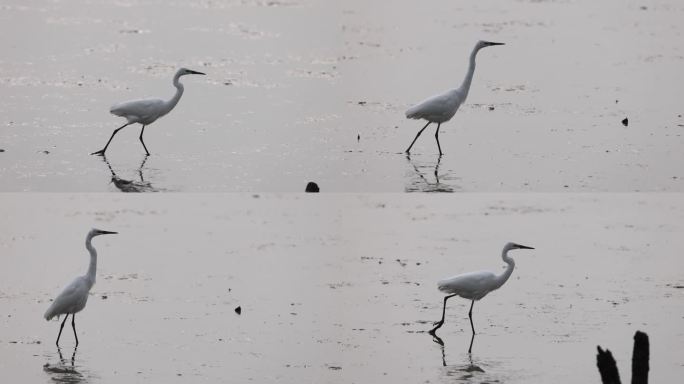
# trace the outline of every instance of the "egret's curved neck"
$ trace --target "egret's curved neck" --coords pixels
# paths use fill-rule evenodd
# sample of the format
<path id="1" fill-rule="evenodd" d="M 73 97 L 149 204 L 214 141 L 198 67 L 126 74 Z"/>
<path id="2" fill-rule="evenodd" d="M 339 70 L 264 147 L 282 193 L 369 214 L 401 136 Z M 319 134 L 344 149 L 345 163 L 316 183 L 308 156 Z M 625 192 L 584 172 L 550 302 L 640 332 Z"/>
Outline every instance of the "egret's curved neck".
<path id="1" fill-rule="evenodd" d="M 90 261 L 88 270 L 86 276 L 92 287 L 95 283 L 96 278 L 97 258 L 97 253 L 96 249 L 92 246 L 91 242 L 94 235 L 89 234 L 86 239 L 86 247 L 90 254 Z"/>
<path id="2" fill-rule="evenodd" d="M 181 76 L 180 72 L 177 72 L 173 80 L 173 84 L 177 90 L 175 94 L 171 99 L 166 102 L 166 109 L 165 113 L 167 113 L 173 109 L 179 101 L 184 91 L 184 86 L 179 80 Z"/>
<path id="3" fill-rule="evenodd" d="M 475 59 L 478 52 L 480 48 L 476 45 L 473 49 L 470 55 L 468 71 L 460 87 L 461 90 L 463 91 L 464 97 L 468 94 L 472 81 L 475 69 L 476 63 Z"/>
<path id="4" fill-rule="evenodd" d="M 509 278 L 514 270 L 515 264 L 514 260 L 507 255 L 509 249 L 504 249 L 502 253 L 502 258 L 505 263 L 507 263 L 507 267 L 505 271 L 500 275 L 496 276 L 497 288 L 503 285 Z"/>

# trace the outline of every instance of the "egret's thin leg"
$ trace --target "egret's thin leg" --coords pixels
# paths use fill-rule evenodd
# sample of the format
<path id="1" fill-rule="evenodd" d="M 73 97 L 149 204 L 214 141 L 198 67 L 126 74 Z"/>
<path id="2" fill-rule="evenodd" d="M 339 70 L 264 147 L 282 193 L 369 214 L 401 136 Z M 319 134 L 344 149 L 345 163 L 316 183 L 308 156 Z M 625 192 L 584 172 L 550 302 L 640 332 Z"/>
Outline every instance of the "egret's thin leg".
<path id="1" fill-rule="evenodd" d="M 456 296 L 456 294 L 452 294 L 452 295 L 445 296 L 444 301 L 442 317 L 440 321 L 436 323 L 435 322 L 435 326 L 431 331 L 430 329 L 429 333 L 434 335 L 437 329 L 438 329 L 443 325 L 445 318 L 445 312 L 447 301 L 450 298 Z"/>
<path id="2" fill-rule="evenodd" d="M 127 123 L 122 126 L 114 130 L 110 138 L 103 149 L 95 152 L 91 153 L 91 155 L 97 155 L 104 156 L 105 152 L 112 140 L 116 133 L 125 127 L 131 124 L 132 123 Z"/>
<path id="3" fill-rule="evenodd" d="M 59 340 L 61 336 L 62 331 L 65 323 L 68 317 L 68 314 L 66 314 L 66 315 L 60 326 L 60 331 L 59 329 L 58 337 L 56 341 L 56 344 L 59 348 Z"/>
<path id="4" fill-rule="evenodd" d="M 431 123 L 432 122 L 429 122 L 418 132 L 413 141 L 406 151 L 405 151 L 407 154 L 411 152 L 410 151 L 412 147 L 418 138 L 422 133 Z"/>
<path id="5" fill-rule="evenodd" d="M 76 313 L 72 314 L 72 327 L 74 334 L 76 343 L 76 347 L 77 347 L 79 343 L 76 331 L 75 324 L 75 314 Z"/>
<path id="6" fill-rule="evenodd" d="M 61 351 L 61 349 L 58 345 L 57 347 L 59 358 L 61 363 L 64 364 L 64 360 L 63 355 Z"/>
<path id="7" fill-rule="evenodd" d="M 143 125 L 142 128 L 139 138 L 146 152 L 147 156 L 151 155 L 150 154 L 146 147 L 146 146 L 143 140 L 143 135 L 145 127 L 145 125 Z"/>
<path id="8" fill-rule="evenodd" d="M 469 317 L 471 325 L 472 333 L 471 340 L 469 348 L 468 353 L 471 353 L 473 343 L 475 335 L 475 331 L 472 318 L 472 309 L 474 304 L 474 300 L 473 299 L 469 312 Z"/>
<path id="9" fill-rule="evenodd" d="M 442 153 L 440 144 L 438 134 L 439 136 L 439 131 L 441 123 L 438 123 L 438 126 L 435 133 L 435 136 L 437 143 L 439 151 L 439 155 L 442 156 Z"/>
<path id="10" fill-rule="evenodd" d="M 141 182 L 145 183 L 144 182 L 144 178 L 143 175 L 142 170 L 149 156 L 149 153 L 143 160 L 138 170 L 139 175 Z"/>

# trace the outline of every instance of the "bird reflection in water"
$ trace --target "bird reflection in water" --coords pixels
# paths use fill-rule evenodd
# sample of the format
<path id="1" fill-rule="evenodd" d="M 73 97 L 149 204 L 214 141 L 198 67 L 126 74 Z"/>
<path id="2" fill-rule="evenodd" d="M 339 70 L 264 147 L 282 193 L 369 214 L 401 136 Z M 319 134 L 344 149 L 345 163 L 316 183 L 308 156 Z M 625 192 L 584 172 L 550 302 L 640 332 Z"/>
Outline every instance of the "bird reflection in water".
<path id="1" fill-rule="evenodd" d="M 440 176 L 439 169 L 442 156 L 438 156 L 434 166 L 430 163 L 420 163 L 414 160 L 410 155 L 406 155 L 406 159 L 413 170 L 405 188 L 405 192 L 446 192 L 450 193 L 455 192 L 454 187 L 440 181 Z M 434 176 L 435 181 L 431 182 L 426 176 L 428 172 L 425 172 L 420 169 L 429 169 Z M 449 179 L 448 174 L 442 175 L 443 180 L 445 176 Z"/>
<path id="2" fill-rule="evenodd" d="M 467 360 L 462 364 L 448 365 L 447 363 L 445 351 L 445 345 L 442 339 L 438 335 L 433 335 L 433 341 L 440 346 L 442 365 L 445 369 L 444 373 L 451 381 L 455 378 L 460 381 L 467 382 L 475 382 L 479 383 L 484 381 L 488 382 L 482 374 L 485 374 L 485 370 L 479 365 L 474 362 L 472 354 L 467 354 Z"/>
<path id="3" fill-rule="evenodd" d="M 143 169 L 146 162 L 150 155 L 146 155 L 143 159 L 137 171 L 140 181 L 125 179 L 118 176 L 105 156 L 103 158 L 111 173 L 111 182 L 116 188 L 122 192 L 159 192 L 161 190 L 152 186 L 151 182 L 145 180 L 143 174 Z"/>
<path id="4" fill-rule="evenodd" d="M 75 346 L 70 360 L 64 358 L 60 347 L 57 348 L 59 358 L 59 362 L 56 364 L 46 363 L 43 365 L 43 369 L 50 377 L 53 382 L 60 383 L 83 383 L 87 382 L 87 376 L 85 375 L 77 369 L 78 367 L 75 362 L 77 349 Z"/>

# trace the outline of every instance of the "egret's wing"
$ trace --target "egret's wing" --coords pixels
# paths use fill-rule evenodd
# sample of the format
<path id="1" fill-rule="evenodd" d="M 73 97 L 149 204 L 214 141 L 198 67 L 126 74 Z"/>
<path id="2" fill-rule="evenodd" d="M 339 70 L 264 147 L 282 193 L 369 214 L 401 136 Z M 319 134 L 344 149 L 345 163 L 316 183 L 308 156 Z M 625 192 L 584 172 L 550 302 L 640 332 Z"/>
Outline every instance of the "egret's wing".
<path id="1" fill-rule="evenodd" d="M 55 299 L 44 315 L 45 319 L 49 320 L 55 316 L 62 314 L 67 313 L 82 300 L 87 297 L 89 289 L 83 278 L 84 277 L 77 277 L 67 286 L 63 290 Z"/>
<path id="2" fill-rule="evenodd" d="M 441 280 L 438 283 L 439 290 L 448 293 L 456 293 L 463 297 L 476 296 L 486 288 L 489 292 L 491 283 L 495 280 L 496 276 L 495 274 L 489 271 L 477 271 L 462 274 Z"/>
<path id="3" fill-rule="evenodd" d="M 445 111 L 450 110 L 450 101 L 453 102 L 450 97 L 450 91 L 437 96 L 433 96 L 410 108 L 406 112 L 406 117 L 410 119 L 431 119 L 443 115 Z"/>
<path id="4" fill-rule="evenodd" d="M 164 101 L 159 99 L 144 99 L 140 100 L 136 100 L 120 103 L 115 105 L 110 108 L 110 112 L 115 115 L 124 117 L 130 120 L 141 120 L 143 121 L 151 118 L 155 118 L 159 116 L 159 111 L 164 107 Z"/>

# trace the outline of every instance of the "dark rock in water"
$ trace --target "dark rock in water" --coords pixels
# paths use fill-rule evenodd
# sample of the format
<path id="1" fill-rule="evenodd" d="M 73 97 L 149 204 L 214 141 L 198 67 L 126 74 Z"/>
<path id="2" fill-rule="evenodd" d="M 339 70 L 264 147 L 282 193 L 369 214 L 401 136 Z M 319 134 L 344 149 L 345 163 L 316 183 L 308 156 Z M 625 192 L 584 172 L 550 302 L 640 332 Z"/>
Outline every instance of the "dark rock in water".
<path id="1" fill-rule="evenodd" d="M 0 149 L 0 153 L 2 152 L 6 152 L 5 151 L 4 149 Z"/>
<path id="2" fill-rule="evenodd" d="M 492 111 L 496 108 L 494 106 L 490 106 L 488 107 L 489 111 Z"/>
<path id="3" fill-rule="evenodd" d="M 624 118 L 622 121 L 622 123 L 624 126 L 628 126 L 628 118 Z"/>
<path id="4" fill-rule="evenodd" d="M 598 353 L 597 356 L 597 364 L 603 384 L 619 384 L 621 383 L 618 370 L 614 359 L 611 352 L 608 350 L 602 350 L 600 346 L 597 346 Z"/>
<path id="5" fill-rule="evenodd" d="M 649 339 L 646 333 L 639 331 L 637 331 L 634 336 L 634 344 L 632 362 L 632 384 L 648 384 L 649 360 Z"/>
<path id="6" fill-rule="evenodd" d="M 634 336 L 634 347 L 632 359 L 632 384 L 648 384 L 649 359 L 649 340 L 647 334 L 637 330 Z M 621 382 L 617 366 L 614 358 L 609 350 L 603 350 L 598 345 L 597 364 L 603 384 L 620 384 Z"/>
<path id="7" fill-rule="evenodd" d="M 241 307 L 239 306 L 237 307 L 236 307 L 234 311 L 239 315 L 241 314 Z"/>
<path id="8" fill-rule="evenodd" d="M 309 182 L 306 187 L 305 192 L 316 193 L 320 192 L 319 186 L 314 182 Z"/>
<path id="9" fill-rule="evenodd" d="M 100 297 L 104 300 L 105 300 L 109 297 L 107 295 L 103 295 Z"/>
<path id="10" fill-rule="evenodd" d="M 44 150 L 40 152 L 44 154 L 48 154 L 51 153 L 47 150 Z"/>
<path id="11" fill-rule="evenodd" d="M 360 141 L 360 134 L 357 134 L 357 141 Z"/>

